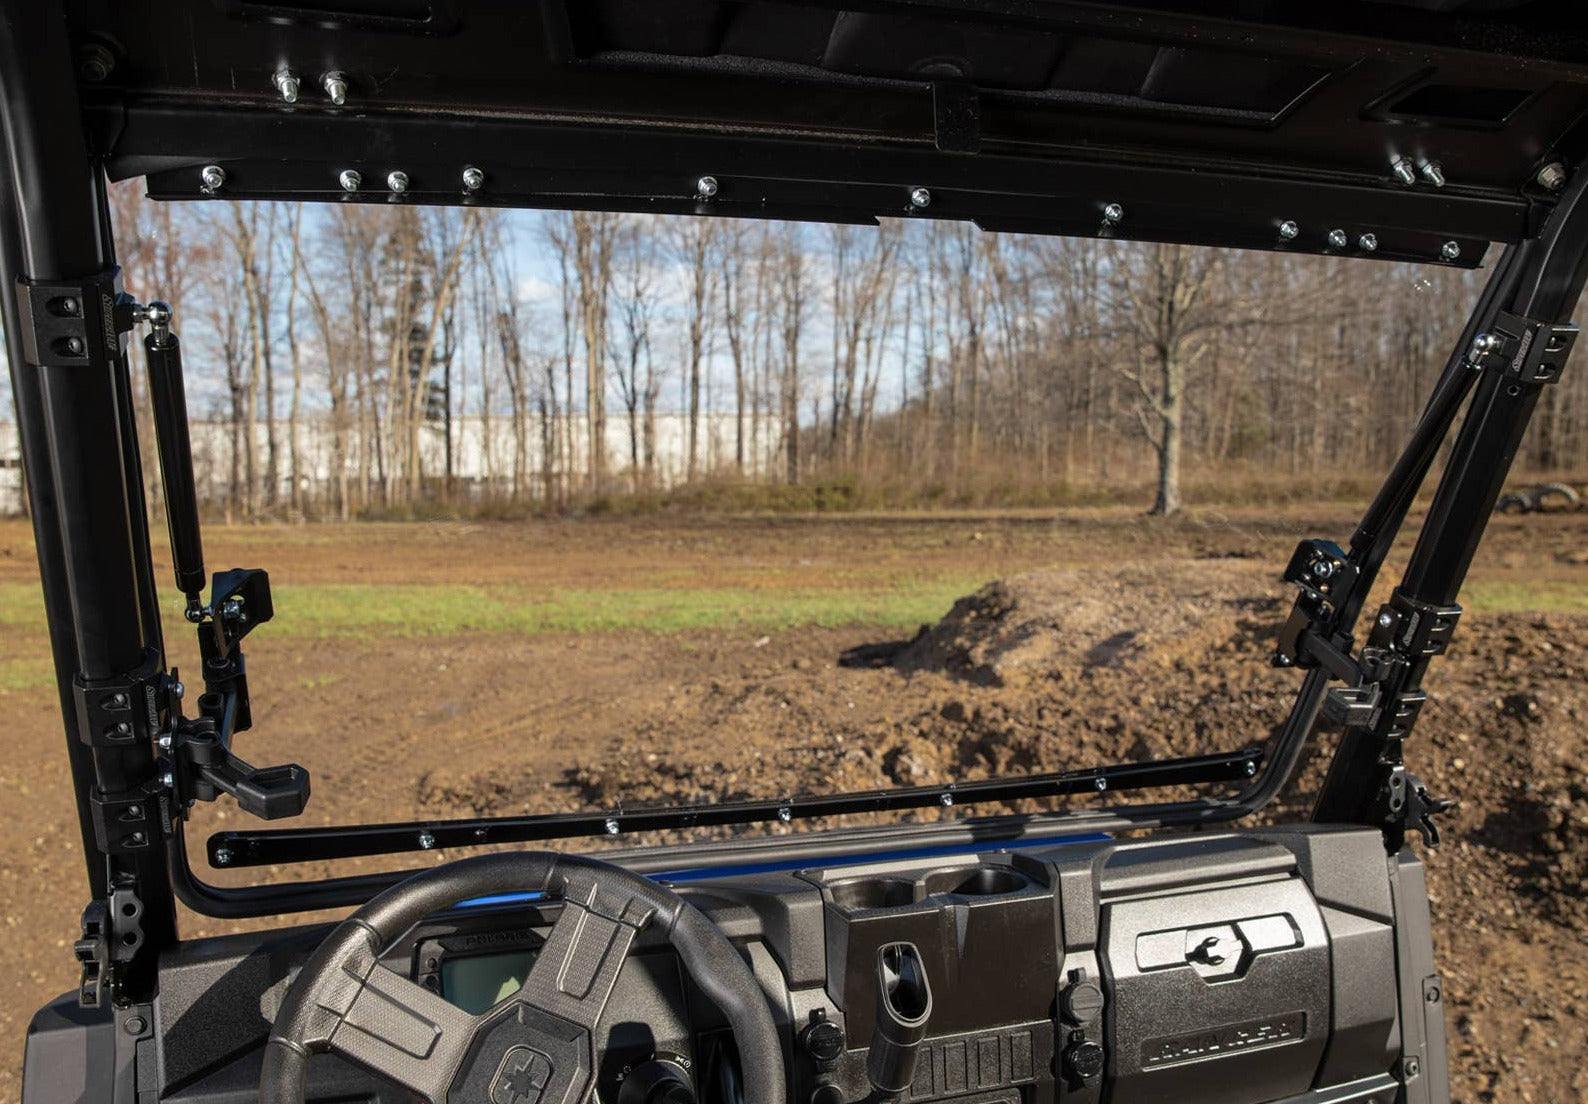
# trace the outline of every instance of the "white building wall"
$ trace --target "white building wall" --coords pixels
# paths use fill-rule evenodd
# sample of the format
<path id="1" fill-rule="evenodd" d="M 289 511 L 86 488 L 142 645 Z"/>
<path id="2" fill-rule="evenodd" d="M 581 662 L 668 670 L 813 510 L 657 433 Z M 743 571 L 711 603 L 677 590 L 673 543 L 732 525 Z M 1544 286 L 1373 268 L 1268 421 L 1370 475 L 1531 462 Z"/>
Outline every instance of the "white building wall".
<path id="1" fill-rule="evenodd" d="M 489 423 L 475 414 L 453 422 L 454 472 L 462 492 L 484 496 L 493 486 L 498 494 L 510 492 L 514 466 L 514 434 L 509 416 L 493 416 Z M 198 421 L 190 426 L 196 481 L 201 501 L 223 502 L 228 488 L 232 446 L 230 425 L 217 421 Z M 688 419 L 684 414 L 660 413 L 655 416 L 656 482 L 661 487 L 675 486 L 685 479 L 688 463 Z M 318 497 L 326 489 L 335 459 L 329 422 L 321 416 L 299 421 L 299 464 L 311 494 Z M 737 423 L 731 413 L 703 413 L 699 419 L 698 467 L 702 474 L 733 469 Z M 777 419 L 763 414 L 758 427 L 746 416 L 746 476 L 752 478 L 766 477 L 780 470 L 781 428 Z M 21 476 L 15 425 L 0 421 L 0 513 L 15 513 L 21 510 Z M 629 425 L 623 410 L 608 418 L 606 437 L 608 471 L 615 487 L 627 487 L 631 473 Z M 544 469 L 540 422 L 532 416 L 525 435 L 524 483 L 526 493 L 538 494 Z M 569 478 L 575 487 L 581 484 L 587 468 L 587 428 L 582 415 L 558 419 L 557 431 L 572 433 L 573 463 Z M 426 477 L 440 477 L 445 471 L 445 438 L 440 423 L 428 423 L 421 428 L 421 449 Z M 278 461 L 284 494 L 290 480 L 290 453 L 286 448 L 287 425 L 281 421 Z M 256 473 L 264 473 L 268 448 L 262 424 L 256 432 Z M 349 479 L 356 472 L 359 441 L 354 433 L 344 442 Z M 388 473 L 388 478 L 400 483 L 404 472 Z"/>

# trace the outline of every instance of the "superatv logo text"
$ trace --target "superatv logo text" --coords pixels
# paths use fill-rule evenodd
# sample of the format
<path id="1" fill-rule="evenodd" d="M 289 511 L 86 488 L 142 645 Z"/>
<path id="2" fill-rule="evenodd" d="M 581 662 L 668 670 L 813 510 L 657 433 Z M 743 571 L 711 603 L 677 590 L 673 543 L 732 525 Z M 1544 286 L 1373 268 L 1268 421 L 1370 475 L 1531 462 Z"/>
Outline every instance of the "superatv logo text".
<path id="1" fill-rule="evenodd" d="M 1306 1014 L 1298 1011 L 1277 1017 L 1250 1021 L 1150 1040 L 1142 1045 L 1142 1067 L 1149 1068 L 1198 1060 L 1240 1051 L 1264 1048 L 1301 1040 L 1306 1034 Z"/>

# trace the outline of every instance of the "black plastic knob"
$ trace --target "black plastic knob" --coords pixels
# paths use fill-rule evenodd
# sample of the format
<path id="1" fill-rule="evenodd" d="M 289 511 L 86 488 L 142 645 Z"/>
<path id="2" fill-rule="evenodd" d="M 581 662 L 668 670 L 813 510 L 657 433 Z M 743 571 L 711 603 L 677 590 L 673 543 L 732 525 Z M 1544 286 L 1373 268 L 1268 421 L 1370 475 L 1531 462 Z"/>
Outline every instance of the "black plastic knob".
<path id="1" fill-rule="evenodd" d="M 829 1081 L 816 1085 L 809 1096 L 809 1104 L 845 1104 L 842 1089 L 836 1084 Z"/>
<path id="2" fill-rule="evenodd" d="M 1079 981 L 1066 988 L 1061 995 L 1061 1010 L 1066 1020 L 1072 1025 L 1083 1026 L 1091 1022 L 1103 1010 L 1104 1000 L 1101 990 L 1095 983 L 1088 981 Z"/>
<path id="3" fill-rule="evenodd" d="M 687 1072 L 675 1062 L 667 1059 L 650 1059 L 635 1066 L 622 1081 L 618 1095 L 618 1104 L 696 1104 L 697 1100 L 692 1082 Z"/>
<path id="4" fill-rule="evenodd" d="M 1065 1065 L 1072 1076 L 1083 1081 L 1089 1081 L 1102 1074 L 1105 1063 L 1105 1050 L 1098 1042 L 1083 1040 L 1075 1043 L 1066 1049 L 1064 1056 Z"/>
<path id="5" fill-rule="evenodd" d="M 811 1023 L 802 1033 L 802 1044 L 809 1057 L 821 1067 L 836 1062 L 844 1050 L 844 1031 L 836 1023 L 825 1019 L 819 1019 Z"/>

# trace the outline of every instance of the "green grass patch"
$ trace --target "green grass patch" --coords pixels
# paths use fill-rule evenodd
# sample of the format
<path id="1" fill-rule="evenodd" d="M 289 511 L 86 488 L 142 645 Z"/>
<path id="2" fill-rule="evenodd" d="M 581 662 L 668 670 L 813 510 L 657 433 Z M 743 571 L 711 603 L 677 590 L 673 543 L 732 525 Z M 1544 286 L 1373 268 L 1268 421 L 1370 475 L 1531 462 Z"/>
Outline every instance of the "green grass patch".
<path id="1" fill-rule="evenodd" d="M 37 657 L 16 658 L 0 661 L 0 693 L 29 693 L 52 687 L 56 681 L 52 660 L 47 651 L 44 655 Z"/>
<path id="2" fill-rule="evenodd" d="M 1468 582 L 1463 588 L 1458 601 L 1465 609 L 1479 613 L 1575 613 L 1588 612 L 1588 585 L 1562 580 L 1535 581 L 1517 580 L 1478 580 Z"/>
<path id="3" fill-rule="evenodd" d="M 757 589 L 742 587 L 642 589 L 557 589 L 538 593 L 462 586 L 377 586 L 339 585 L 283 587 L 276 597 L 277 622 L 262 631 L 288 638 L 347 638 L 440 636 L 470 633 L 533 635 L 552 633 L 581 634 L 628 630 L 668 633 L 727 627 L 757 630 L 860 624 L 907 628 L 940 617 L 965 589 L 966 583 L 935 580 L 914 585 L 843 590 Z"/>
<path id="4" fill-rule="evenodd" d="M 442 636 L 472 633 L 527 635 L 554 633 L 578 634 L 631 630 L 665 633 L 728 627 L 756 630 L 859 624 L 906 628 L 939 618 L 957 598 L 980 583 L 972 578 L 909 578 L 890 575 L 841 588 L 760 588 L 742 585 L 665 587 L 528 589 L 453 585 L 280 585 L 274 593 L 276 620 L 259 631 L 275 640 Z M 44 609 L 36 588 L 0 585 L 0 627 L 44 635 Z M 32 667 L 0 678 L 0 687 L 32 686 Z M 167 611 L 167 633 L 179 638 L 185 630 L 177 611 Z"/>

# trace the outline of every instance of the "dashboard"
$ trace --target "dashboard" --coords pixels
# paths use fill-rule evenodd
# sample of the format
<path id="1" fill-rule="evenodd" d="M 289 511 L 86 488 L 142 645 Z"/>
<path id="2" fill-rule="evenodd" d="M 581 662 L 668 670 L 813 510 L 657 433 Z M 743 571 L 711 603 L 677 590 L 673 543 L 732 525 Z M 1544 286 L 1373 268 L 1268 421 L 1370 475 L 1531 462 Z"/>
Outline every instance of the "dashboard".
<path id="1" fill-rule="evenodd" d="M 746 957 L 774 1013 L 783 1045 L 790 1104 L 956 1101 L 965 1104 L 1292 1102 L 1298 1104 L 1445 1100 L 1443 1012 L 1432 964 L 1423 869 L 1409 853 L 1386 858 L 1378 831 L 1308 827 L 1073 843 L 709 877 L 673 887 L 710 918 Z M 256 1099 L 263 1044 L 287 986 L 328 928 L 321 926 L 190 941 L 165 956 L 151 1030 L 137 1044 L 138 1100 L 230 1104 Z M 739 1104 L 739 1075 L 730 1028 L 660 933 L 647 929 L 632 946 L 596 1034 L 599 1066 L 595 1093 L 601 1104 Z M 473 902 L 421 923 L 387 950 L 383 962 L 470 1013 L 488 1009 L 520 986 L 562 907 L 555 900 L 508 898 Z M 115 1025 L 63 998 L 40 1011 L 29 1034 L 27 1068 L 60 1070 L 67 1055 L 99 1056 L 112 1069 L 130 1049 Z M 311 1060 L 306 1099 L 341 1104 L 409 1098 L 335 1055 Z M 99 1098 L 82 1088 L 24 1079 L 23 1104 Z"/>

